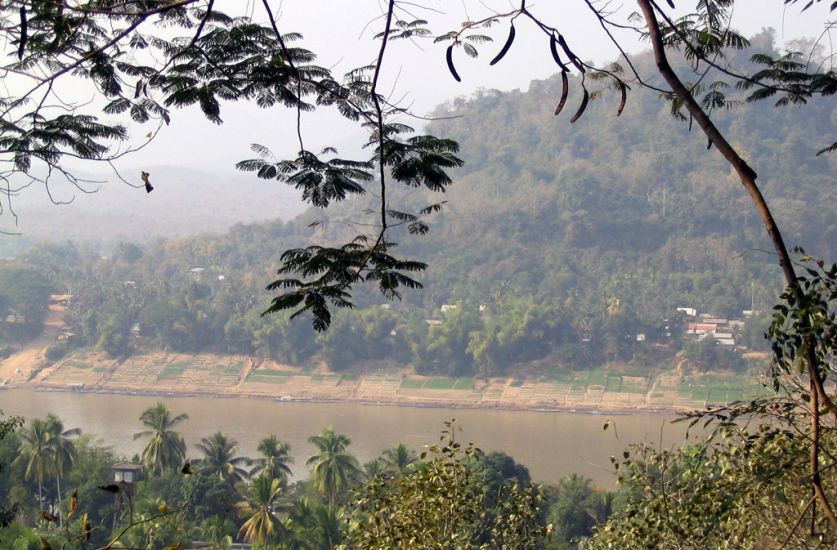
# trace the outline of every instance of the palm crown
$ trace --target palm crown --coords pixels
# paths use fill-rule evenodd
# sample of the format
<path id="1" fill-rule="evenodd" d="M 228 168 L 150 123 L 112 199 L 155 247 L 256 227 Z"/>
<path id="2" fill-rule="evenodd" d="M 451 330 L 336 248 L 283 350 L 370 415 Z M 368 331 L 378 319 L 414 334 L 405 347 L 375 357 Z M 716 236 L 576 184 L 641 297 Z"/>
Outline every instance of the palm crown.
<path id="1" fill-rule="evenodd" d="M 142 459 L 149 471 L 159 474 L 165 470 L 177 468 L 185 461 L 186 447 L 184 440 L 181 434 L 172 429 L 189 417 L 186 413 L 174 416 L 162 402 L 158 402 L 156 405 L 143 411 L 139 418 L 143 425 L 148 429 L 134 434 L 134 439 L 150 438 L 142 453 Z"/>
<path id="2" fill-rule="evenodd" d="M 320 494 L 328 499 L 330 505 L 334 507 L 338 496 L 357 476 L 359 472 L 358 463 L 354 456 L 348 452 L 349 438 L 341 434 L 335 433 L 333 427 L 328 427 L 320 435 L 310 437 L 308 441 L 316 446 L 317 452 L 307 460 L 306 464 L 312 467 L 312 475 Z"/>

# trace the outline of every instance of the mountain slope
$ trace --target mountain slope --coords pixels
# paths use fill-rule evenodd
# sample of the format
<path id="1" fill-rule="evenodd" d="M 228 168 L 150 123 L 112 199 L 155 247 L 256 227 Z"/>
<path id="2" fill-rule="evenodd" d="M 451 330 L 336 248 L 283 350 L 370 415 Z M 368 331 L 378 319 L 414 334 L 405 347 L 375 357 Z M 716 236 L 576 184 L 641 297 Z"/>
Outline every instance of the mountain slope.
<path id="1" fill-rule="evenodd" d="M 782 286 L 781 275 L 750 200 L 717 151 L 707 148 L 703 135 L 671 117 L 669 107 L 652 92 L 633 92 L 623 116 L 615 118 L 616 96 L 606 92 L 576 124 L 552 114 L 559 91 L 558 78 L 533 83 L 527 93 L 487 91 L 444 107 L 439 113 L 456 117 L 432 122 L 429 133 L 459 140 L 466 166 L 454 174 L 445 211 L 434 216 L 428 236 L 399 235 L 400 254 L 430 263 L 420 278 L 426 288 L 406 293 L 404 301 L 385 310 L 373 288 L 357 290 L 358 311 L 340 311 L 329 333 L 315 337 L 306 322 L 284 323 L 281 317 L 260 318 L 269 296 L 262 288 L 272 279 L 284 249 L 306 243 L 335 244 L 353 234 L 341 220 L 361 221 L 375 197 L 355 198 L 327 211 L 310 209 L 291 222 L 236 225 L 226 234 L 153 243 L 140 250 L 120 247 L 109 260 L 67 249 L 43 248 L 24 260 L 52 274 L 57 285 L 72 284 L 78 296 L 73 314 L 84 343 L 125 354 L 134 346 L 267 355 L 282 361 L 303 362 L 323 358 L 335 369 L 370 360 L 413 365 L 424 372 L 493 374 L 535 364 L 584 366 L 610 361 L 665 362 L 684 345 L 677 306 L 736 319 L 744 309 L 769 310 Z M 765 102 L 712 115 L 752 164 L 789 245 L 801 244 L 813 255 L 837 259 L 837 156 L 814 156 L 837 127 L 835 101 L 817 101 L 805 106 L 779 109 Z M 390 208 L 413 211 L 439 199 L 419 190 L 392 188 Z M 763 331 L 756 322 L 748 326 L 749 342 L 757 346 Z M 138 322 L 142 328 L 142 343 L 132 343 L 128 330 Z M 570 106 L 580 101 L 578 81 L 573 80 Z M 639 59 L 640 70 L 649 70 L 650 57 Z M 648 345 L 637 345 L 637 334 L 646 335 Z M 654 355 L 652 343 L 668 351 Z M 441 313 L 442 304 L 459 306 Z M 330 222 L 311 227 L 314 219 Z"/>

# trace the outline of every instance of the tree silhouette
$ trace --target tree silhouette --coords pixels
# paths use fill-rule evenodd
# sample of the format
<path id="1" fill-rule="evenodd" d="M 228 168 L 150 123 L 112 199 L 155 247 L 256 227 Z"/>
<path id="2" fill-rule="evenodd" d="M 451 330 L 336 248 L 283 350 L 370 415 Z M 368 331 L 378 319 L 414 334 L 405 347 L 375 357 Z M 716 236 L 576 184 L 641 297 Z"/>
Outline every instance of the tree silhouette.
<path id="1" fill-rule="evenodd" d="M 54 462 L 54 449 L 51 439 L 50 423 L 46 420 L 36 418 L 31 420 L 28 426 L 20 432 L 21 444 L 20 454 L 13 462 L 25 464 L 25 479 L 35 479 L 38 485 L 38 505 L 43 506 L 43 483 L 53 468 Z"/>
<path id="2" fill-rule="evenodd" d="M 53 414 L 49 414 L 46 419 L 48 426 L 53 464 L 53 472 L 55 476 L 58 502 L 60 509 L 62 504 L 61 481 L 61 477 L 65 475 L 75 462 L 77 455 L 74 442 L 71 438 L 75 437 L 81 434 L 81 429 L 77 428 L 65 430 L 62 420 Z"/>
<path id="3" fill-rule="evenodd" d="M 351 442 L 349 438 L 341 434 L 336 434 L 332 426 L 324 430 L 320 435 L 310 437 L 308 441 L 316 446 L 316 453 L 307 460 L 306 464 L 311 467 L 312 476 L 315 481 L 318 492 L 327 500 L 330 506 L 334 508 L 341 493 L 346 490 L 359 474 L 359 468 L 356 458 L 348 452 L 348 447 Z"/>
<path id="4" fill-rule="evenodd" d="M 274 511 L 275 504 L 282 490 L 282 480 L 271 478 L 266 472 L 252 481 L 249 498 L 247 502 L 240 503 L 239 508 L 245 515 L 249 516 L 240 528 L 239 533 L 246 541 L 266 546 L 279 540 L 285 535 L 286 529 Z"/>
<path id="5" fill-rule="evenodd" d="M 274 434 L 260 440 L 257 450 L 262 456 L 254 460 L 255 466 L 249 475 L 253 477 L 266 473 L 271 477 L 275 479 L 287 480 L 292 474 L 289 464 L 293 462 L 293 457 L 290 456 L 290 445 L 285 442 L 279 441 Z"/>
<path id="6" fill-rule="evenodd" d="M 185 413 L 173 417 L 167 407 L 161 402 L 157 402 L 156 405 L 143 411 L 139 418 L 141 422 L 147 429 L 134 434 L 134 439 L 149 439 L 142 453 L 142 459 L 149 471 L 155 474 L 159 474 L 166 470 L 180 468 L 185 460 L 186 452 L 186 446 L 182 435 L 172 429 L 189 418 Z"/>
<path id="7" fill-rule="evenodd" d="M 229 438 L 219 430 L 206 438 L 202 438 L 196 446 L 203 454 L 199 461 L 198 467 L 203 474 L 215 477 L 232 486 L 248 478 L 248 472 L 244 467 L 250 464 L 250 458 L 236 456 L 238 442 Z"/>

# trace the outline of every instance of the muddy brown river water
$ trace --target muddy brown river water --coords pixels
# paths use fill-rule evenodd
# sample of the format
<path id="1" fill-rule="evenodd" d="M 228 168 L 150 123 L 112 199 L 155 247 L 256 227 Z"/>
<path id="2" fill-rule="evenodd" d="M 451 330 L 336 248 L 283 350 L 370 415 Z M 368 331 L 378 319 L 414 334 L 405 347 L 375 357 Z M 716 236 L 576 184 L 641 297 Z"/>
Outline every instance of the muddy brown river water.
<path id="1" fill-rule="evenodd" d="M 307 477 L 305 462 L 314 449 L 306 440 L 329 425 L 352 438 L 351 450 L 361 462 L 370 460 L 395 443 L 402 442 L 416 449 L 437 441 L 444 421 L 454 418 L 463 429 L 463 440 L 472 441 L 485 451 L 504 451 L 528 467 L 534 480 L 555 483 L 570 472 L 591 478 L 600 487 L 611 488 L 616 484 L 608 457 L 621 454 L 629 442 L 643 441 L 667 447 L 681 443 L 686 432 L 683 424 L 670 424 L 671 415 L 640 414 L 620 415 L 468 409 L 457 410 L 364 405 L 349 403 L 300 403 L 240 398 L 168 397 L 76 393 L 70 392 L 38 392 L 27 389 L 0 390 L 0 408 L 6 415 L 19 415 L 29 418 L 54 413 L 63 418 L 66 428 L 79 427 L 128 457 L 141 451 L 144 441 L 133 441 L 133 434 L 141 429 L 138 418 L 142 410 L 161 400 L 176 414 L 186 412 L 190 418 L 180 426 L 192 455 L 198 455 L 193 444 L 218 429 L 239 441 L 241 455 L 255 456 L 258 440 L 272 433 L 290 444 L 295 461 L 292 467 L 296 479 Z M 608 419 L 617 429 L 602 430 Z"/>

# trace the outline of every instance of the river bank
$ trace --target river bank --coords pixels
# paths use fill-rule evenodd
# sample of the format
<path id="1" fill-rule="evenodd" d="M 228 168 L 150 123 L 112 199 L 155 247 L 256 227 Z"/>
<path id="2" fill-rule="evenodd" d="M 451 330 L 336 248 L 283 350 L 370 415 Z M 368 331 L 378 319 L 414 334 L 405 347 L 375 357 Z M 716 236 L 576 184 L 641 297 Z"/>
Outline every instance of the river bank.
<path id="1" fill-rule="evenodd" d="M 635 414 L 656 414 L 671 415 L 696 408 L 687 406 L 676 408 L 621 407 L 603 406 L 591 403 L 579 403 L 574 406 L 533 407 L 522 404 L 489 404 L 437 399 L 433 400 L 397 399 L 389 401 L 376 401 L 352 398 L 341 399 L 310 396 L 301 397 L 289 395 L 277 396 L 243 393 L 184 392 L 156 391 L 152 389 L 142 389 L 132 390 L 101 388 L 64 388 L 36 384 L 16 386 L 18 388 L 27 388 L 37 393 L 50 392 L 101 395 L 170 398 L 236 399 L 270 401 L 285 403 L 302 403 L 323 404 L 336 403 L 353 404 L 361 406 L 390 407 L 421 409 L 438 409 L 461 410 L 488 409 L 504 411 L 523 411 L 541 413 L 560 413 L 619 416 Z"/>
<path id="2" fill-rule="evenodd" d="M 408 371 L 331 372 L 323 369 L 311 370 L 245 356 L 189 355 L 160 352 L 147 353 L 120 360 L 110 359 L 100 352 L 81 351 L 50 365 L 43 362 L 27 375 L 12 380 L 9 386 L 27 387 L 39 391 L 62 391 L 127 395 L 218 397 L 318 403 L 341 402 L 363 405 L 388 405 L 413 408 L 486 409 L 543 412 L 573 412 L 599 414 L 673 413 L 703 407 L 709 404 L 723 404 L 755 395 L 760 389 L 750 376 L 733 374 L 693 375 L 684 376 L 674 371 L 658 372 L 605 368 L 559 373 L 551 378 L 524 379 L 508 378 L 453 378 L 418 376 Z"/>

